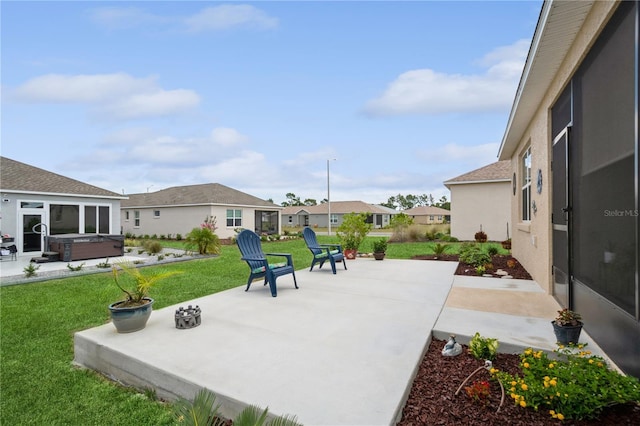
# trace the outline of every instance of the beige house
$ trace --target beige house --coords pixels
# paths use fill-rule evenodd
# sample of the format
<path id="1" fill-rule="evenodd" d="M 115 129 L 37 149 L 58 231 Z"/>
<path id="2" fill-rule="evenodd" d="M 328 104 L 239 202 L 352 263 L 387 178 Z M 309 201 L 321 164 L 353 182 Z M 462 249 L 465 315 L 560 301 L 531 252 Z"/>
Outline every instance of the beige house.
<path id="1" fill-rule="evenodd" d="M 329 213 L 331 216 L 331 227 L 337 227 L 342 223 L 342 219 L 345 214 L 366 212 L 369 216 L 369 222 L 373 224 L 374 228 L 382 228 L 389 225 L 391 218 L 399 212 L 387 207 L 373 204 L 369 204 L 362 201 L 332 201 L 329 207 L 329 203 L 324 203 L 313 206 L 295 206 L 285 207 L 282 211 L 283 226 L 302 227 L 307 226 L 327 228 L 329 221 Z"/>
<path id="2" fill-rule="evenodd" d="M 445 209 L 433 206 L 419 206 L 401 211 L 412 218 L 415 224 L 441 224 L 450 222 L 451 218 L 451 212 Z"/>
<path id="3" fill-rule="evenodd" d="M 237 228 L 251 229 L 259 233 L 281 233 L 280 213 L 281 207 L 253 196 L 217 183 L 173 187 L 149 193 L 130 194 L 129 199 L 123 201 L 121 209 L 121 221 L 124 234 L 168 236 L 174 237 L 178 234 L 185 236 L 195 227 L 199 227 L 207 217 L 215 217 L 217 227 L 216 234 L 221 238 L 235 237 Z"/>
<path id="4" fill-rule="evenodd" d="M 451 191 L 451 235 L 463 241 L 474 240 L 474 234 L 481 229 L 486 233 L 489 240 L 496 241 L 503 241 L 510 237 L 512 233 L 511 224 L 511 195 L 512 191 L 511 174 L 512 174 L 510 161 L 499 161 L 464 174 L 443 183 Z"/>
<path id="5" fill-rule="evenodd" d="M 639 120 L 638 116 L 640 43 L 637 29 L 640 18 L 639 1 L 545 1 L 543 6 L 499 152 L 499 159 L 510 161 L 514 191 L 510 199 L 511 209 L 513 254 L 527 269 L 536 281 L 563 305 L 582 313 L 586 330 L 625 372 L 640 377 L 640 221 Z"/>
<path id="6" fill-rule="evenodd" d="M 19 254 L 36 254 L 49 250 L 45 245 L 45 235 L 80 234 L 92 235 L 120 234 L 120 203 L 127 198 L 123 195 L 107 190 L 5 157 L 0 157 L 0 191 L 2 198 L 0 205 L 0 230 L 3 235 L 8 234 L 12 240 L 8 244 L 15 244 Z M 8 239 L 3 239 L 3 245 L 7 244 Z"/>

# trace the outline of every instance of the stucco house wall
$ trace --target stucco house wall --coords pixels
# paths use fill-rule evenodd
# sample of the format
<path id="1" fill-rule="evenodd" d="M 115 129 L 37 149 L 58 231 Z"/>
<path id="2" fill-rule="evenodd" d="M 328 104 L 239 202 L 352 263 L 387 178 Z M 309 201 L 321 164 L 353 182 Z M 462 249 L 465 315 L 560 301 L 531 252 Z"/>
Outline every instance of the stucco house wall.
<path id="1" fill-rule="evenodd" d="M 507 239 L 507 228 L 510 236 L 514 232 L 511 228 L 511 184 L 507 182 L 494 182 L 492 183 L 474 183 L 454 185 L 450 185 L 451 199 L 451 235 L 463 241 L 474 240 L 474 235 L 482 228 L 490 241 L 502 241 Z"/>

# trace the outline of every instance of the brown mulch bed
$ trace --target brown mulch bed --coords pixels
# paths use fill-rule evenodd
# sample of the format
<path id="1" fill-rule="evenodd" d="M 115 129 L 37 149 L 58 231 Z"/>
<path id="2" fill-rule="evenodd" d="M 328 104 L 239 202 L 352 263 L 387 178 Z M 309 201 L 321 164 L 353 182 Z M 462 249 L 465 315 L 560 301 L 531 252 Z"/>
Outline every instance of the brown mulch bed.
<path id="1" fill-rule="evenodd" d="M 426 354 L 421 363 L 402 414 L 399 426 L 445 425 L 517 425 L 521 426 L 556 425 L 562 424 L 583 426 L 592 425 L 639 425 L 640 407 L 632 404 L 610 407 L 604 410 L 598 420 L 573 422 L 568 420 L 562 422 L 552 419 L 548 412 L 543 410 L 537 412 L 532 409 L 516 406 L 509 395 L 509 390 L 505 389 L 505 400 L 499 412 L 496 412 L 500 404 L 501 393 L 499 383 L 489 380 L 491 393 L 488 405 L 484 406 L 468 397 L 463 387 L 459 393 L 455 395 L 457 389 L 472 372 L 484 364 L 467 352 L 468 347 L 463 345 L 463 353 L 455 357 L 447 357 L 440 355 L 446 341 L 433 339 Z M 519 373 L 519 355 L 499 354 L 493 363 L 494 367 L 512 374 Z M 465 386 L 472 384 L 476 381 L 488 380 L 490 374 L 484 370 L 475 374 Z"/>
<path id="2" fill-rule="evenodd" d="M 493 267 L 492 269 L 487 269 L 486 273 L 498 277 L 500 276 L 495 274 L 495 272 L 500 269 L 509 273 L 510 276 L 516 279 L 521 279 L 532 280 L 532 278 L 523 266 L 514 258 L 510 255 L 496 255 L 492 257 L 491 263 Z M 431 255 L 416 255 L 411 259 L 424 260 L 459 261 L 458 254 L 444 254 L 439 256 Z M 474 266 L 460 262 L 454 275 L 478 276 Z M 513 261 L 512 266 L 508 264 L 510 260 Z"/>

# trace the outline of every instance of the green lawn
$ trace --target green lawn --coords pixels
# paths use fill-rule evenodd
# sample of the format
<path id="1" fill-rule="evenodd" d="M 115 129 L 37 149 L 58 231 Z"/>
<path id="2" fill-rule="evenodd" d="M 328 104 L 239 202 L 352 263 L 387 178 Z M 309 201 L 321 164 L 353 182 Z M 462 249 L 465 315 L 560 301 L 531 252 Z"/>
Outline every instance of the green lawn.
<path id="1" fill-rule="evenodd" d="M 173 423 L 170 406 L 150 399 L 144 395 L 121 387 L 92 372 L 72 367 L 74 332 L 103 324 L 108 321 L 108 304 L 119 299 L 120 294 L 113 284 L 110 273 L 103 273 L 0 288 L 0 425 L 160 425 Z M 220 257 L 148 267 L 160 270 L 180 270 L 185 272 L 162 282 L 151 291 L 157 309 L 246 284 L 249 269 L 240 258 L 239 250 L 234 246 L 223 246 Z M 302 239 L 263 243 L 264 252 L 291 252 L 297 269 L 309 268 L 311 256 Z M 414 255 L 428 253 L 433 243 L 389 244 L 388 258 L 409 258 Z M 367 237 L 360 251 L 370 251 L 374 237 Z M 318 236 L 320 242 L 337 242 L 337 237 Z M 179 244 L 162 241 L 166 246 Z"/>

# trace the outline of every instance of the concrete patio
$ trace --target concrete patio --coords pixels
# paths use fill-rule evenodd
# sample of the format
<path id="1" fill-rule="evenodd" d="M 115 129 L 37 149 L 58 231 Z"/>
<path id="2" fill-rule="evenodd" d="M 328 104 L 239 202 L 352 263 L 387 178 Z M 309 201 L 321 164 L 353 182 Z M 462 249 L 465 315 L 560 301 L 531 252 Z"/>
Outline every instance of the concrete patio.
<path id="1" fill-rule="evenodd" d="M 533 281 L 454 276 L 457 263 L 449 262 L 386 259 L 382 262 L 363 258 L 348 263 L 349 270 L 331 274 L 329 269 L 296 272 L 300 289 L 295 289 L 290 275 L 278 279 L 278 298 L 272 298 L 267 287 L 256 281 L 249 292 L 240 287 L 155 311 L 145 329 L 131 334 L 118 334 L 111 323 L 75 334 L 75 364 L 99 371 L 116 381 L 142 389 L 153 388 L 159 397 L 172 400 L 178 397 L 192 398 L 203 387 L 215 392 L 222 407 L 222 414 L 231 418 L 250 403 L 266 407 L 275 415 L 293 414 L 305 425 L 393 425 L 400 417 L 418 365 L 433 336 L 443 339 L 454 333 L 460 343 L 467 343 L 475 332 L 499 339 L 501 352 L 520 352 L 526 346 L 550 351 L 556 347 L 550 322 L 560 306 Z M 202 325 L 185 330 L 175 329 L 174 314 L 177 306 L 198 305 L 202 310 Z M 584 331 L 580 342 L 588 342 L 593 353 L 603 353 Z"/>

